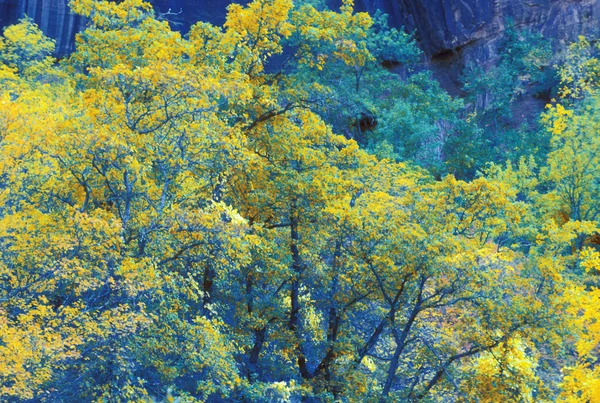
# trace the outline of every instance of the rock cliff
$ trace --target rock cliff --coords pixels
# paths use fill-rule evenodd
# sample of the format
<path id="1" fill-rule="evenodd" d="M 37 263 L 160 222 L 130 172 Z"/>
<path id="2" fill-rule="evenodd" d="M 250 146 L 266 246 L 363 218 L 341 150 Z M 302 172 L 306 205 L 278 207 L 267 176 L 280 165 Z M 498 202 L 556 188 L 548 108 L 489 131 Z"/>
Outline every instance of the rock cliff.
<path id="1" fill-rule="evenodd" d="M 404 28 L 409 32 L 414 32 L 425 54 L 427 63 L 447 90 L 455 94 L 459 91 L 457 79 L 465 64 L 470 61 L 480 64 L 493 63 L 497 53 L 498 42 L 502 39 L 507 21 L 512 20 L 517 28 L 540 32 L 547 38 L 553 40 L 555 46 L 559 48 L 572 41 L 579 35 L 597 35 L 600 28 L 600 0 L 356 0 L 357 8 L 372 13 L 378 9 L 382 10 L 389 15 L 391 25 Z"/>
<path id="2" fill-rule="evenodd" d="M 578 35 L 590 33 L 600 21 L 600 1 L 596 0 L 358 0 L 357 5 L 360 9 L 371 12 L 381 9 L 390 15 L 391 23 L 396 26 L 403 26 L 409 31 L 415 30 L 424 50 L 433 60 L 446 58 L 455 53 L 459 53 L 466 47 L 477 45 L 485 45 L 497 39 L 502 33 L 507 20 L 512 19 L 517 27 L 540 31 L 546 37 L 565 40 L 570 40 Z"/>

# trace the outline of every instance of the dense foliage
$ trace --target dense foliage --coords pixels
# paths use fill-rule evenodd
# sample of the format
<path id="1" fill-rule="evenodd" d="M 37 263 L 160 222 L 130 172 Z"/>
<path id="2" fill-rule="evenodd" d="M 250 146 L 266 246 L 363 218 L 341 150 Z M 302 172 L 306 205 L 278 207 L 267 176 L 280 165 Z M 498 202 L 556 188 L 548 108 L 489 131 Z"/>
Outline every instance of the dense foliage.
<path id="1" fill-rule="evenodd" d="M 523 34 L 513 33 L 510 56 L 495 70 L 467 73 L 465 83 L 473 99 L 494 91 L 474 117 L 462 101 L 446 94 L 429 74 L 418 69 L 419 52 L 408 34 L 388 28 L 384 16 L 355 13 L 349 0 L 337 11 L 289 0 L 255 0 L 246 6 L 231 5 L 223 28 L 198 22 L 185 37 L 154 17 L 150 5 L 139 0 L 120 1 L 72 0 L 72 10 L 89 18 L 90 26 L 77 37 L 77 51 L 58 64 L 51 57 L 53 45 L 28 18 L 6 29 L 0 43 L 0 400 L 8 402 L 143 402 L 147 401 L 214 402 L 600 402 L 600 366 L 596 366 L 600 337 L 600 254 L 598 250 L 600 163 L 598 61 L 590 44 L 583 38 L 571 47 L 559 72 L 559 100 L 548 107 L 540 122 L 549 145 L 541 151 L 532 146 L 513 154 L 491 144 L 506 129 L 486 125 L 504 114 L 526 80 L 544 82 L 536 68 L 546 64 L 547 48 L 530 47 Z M 491 159 L 513 162 L 484 165 L 486 152 L 476 145 L 485 143 Z M 513 94 L 497 92 L 512 84 Z"/>

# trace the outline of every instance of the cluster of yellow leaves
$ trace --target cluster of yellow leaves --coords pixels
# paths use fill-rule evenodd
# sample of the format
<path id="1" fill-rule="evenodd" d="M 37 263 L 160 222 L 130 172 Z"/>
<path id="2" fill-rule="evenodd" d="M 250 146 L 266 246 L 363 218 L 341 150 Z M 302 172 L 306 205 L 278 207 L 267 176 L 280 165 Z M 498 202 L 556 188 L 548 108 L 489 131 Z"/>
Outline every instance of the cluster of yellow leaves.
<path id="1" fill-rule="evenodd" d="M 593 56 L 590 42 L 582 37 L 570 46 L 565 63 L 559 70 L 561 81 L 561 99 L 549 106 L 541 119 L 551 136 L 551 150 L 543 164 L 524 159 L 515 167 L 509 163 L 506 168 L 492 167 L 490 177 L 508 184 L 517 191 L 527 212 L 522 236 L 530 239 L 528 258 L 532 264 L 554 282 L 564 284 L 551 298 L 560 316 L 555 333 L 544 337 L 559 345 L 568 345 L 577 354 L 568 354 L 560 358 L 566 363 L 563 369 L 558 402 L 592 402 L 600 400 L 600 375 L 595 357 L 600 346 L 598 299 L 599 293 L 597 276 L 600 265 L 596 239 L 600 226 L 597 199 L 600 170 L 599 99 L 597 94 L 598 84 L 598 60 Z"/>
<path id="2" fill-rule="evenodd" d="M 597 352 L 600 345 L 600 289 L 596 288 L 590 292 L 579 286 L 572 286 L 565 294 L 569 308 L 569 312 L 574 319 L 571 323 L 578 335 L 576 349 L 579 359 L 575 365 L 565 368 L 562 386 L 563 392 L 560 397 L 559 402 L 572 403 L 594 402 L 600 400 L 600 368 L 596 365 Z M 597 259 L 596 253 L 591 254 L 588 250 L 584 255 L 584 264 L 588 267 L 596 264 L 590 259 Z"/>
<path id="3" fill-rule="evenodd" d="M 3 65 L 3 70 L 7 68 L 12 69 L 24 76 L 37 76 L 43 73 L 53 64 L 54 60 L 51 55 L 54 50 L 54 41 L 44 36 L 42 32 L 38 27 L 34 25 L 30 19 L 26 18 L 19 23 L 8 27 L 4 29 L 3 35 L 0 39 L 0 61 Z"/>
<path id="4" fill-rule="evenodd" d="M 320 12 L 310 5 L 303 5 L 293 14 L 292 19 L 299 28 L 299 33 L 303 39 L 303 43 L 300 48 L 300 62 L 321 70 L 326 63 L 330 62 L 329 58 L 333 56 L 350 66 L 362 66 L 369 60 L 373 59 L 366 47 L 366 31 L 373 23 L 369 15 L 365 13 L 353 13 L 353 2 L 349 0 L 344 0 L 340 10 L 340 14 L 334 18 L 334 13 L 328 11 Z M 323 43 L 331 46 L 330 53 L 325 51 L 315 52 Z"/>
<path id="5" fill-rule="evenodd" d="M 570 45 L 568 51 L 565 62 L 559 67 L 559 76 L 561 80 L 561 84 L 560 95 L 565 101 L 582 99 L 592 93 L 595 93 L 600 82 L 600 64 L 597 58 L 592 56 L 594 50 L 589 40 L 582 36 L 580 36 L 577 41 Z"/>
<path id="6" fill-rule="evenodd" d="M 54 312 L 48 305 L 48 301 L 42 300 L 33 302 L 27 312 L 16 319 L 10 319 L 5 311 L 0 311 L 0 328 L 2 344 L 0 348 L 0 395 L 5 398 L 32 399 L 36 397 L 36 391 L 46 388 L 53 375 L 53 371 L 61 366 L 70 359 L 77 358 L 80 354 L 77 348 L 83 344 L 82 338 L 72 329 L 67 330 L 61 329 L 63 321 L 73 321 L 77 314 L 75 310 L 65 310 L 61 312 Z"/>
<path id="7" fill-rule="evenodd" d="M 91 19 L 92 23 L 97 27 L 107 29 L 112 29 L 124 27 L 130 24 L 145 20 L 152 8 L 151 4 L 142 0 L 125 0 L 118 3 L 105 1 L 71 0 L 70 5 L 73 12 Z"/>
<path id="8" fill-rule="evenodd" d="M 475 391 L 474 398 L 481 402 L 493 402 L 514 400 L 533 403 L 544 401 L 539 398 L 539 389 L 544 385 L 538 377 L 536 370 L 538 358 L 535 353 L 527 351 L 535 348 L 520 337 L 515 337 L 476 358 L 470 366 L 471 376 L 465 381 L 467 390 Z"/>

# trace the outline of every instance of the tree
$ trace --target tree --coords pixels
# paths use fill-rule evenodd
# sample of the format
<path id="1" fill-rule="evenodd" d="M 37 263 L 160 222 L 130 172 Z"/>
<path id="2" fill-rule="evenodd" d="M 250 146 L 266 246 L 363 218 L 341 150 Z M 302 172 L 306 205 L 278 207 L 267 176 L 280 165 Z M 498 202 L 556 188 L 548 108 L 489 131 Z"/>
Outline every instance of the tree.
<path id="1" fill-rule="evenodd" d="M 16 70 L 21 76 L 36 76 L 43 73 L 52 66 L 54 60 L 51 56 L 54 50 L 54 41 L 44 36 L 42 32 L 34 22 L 29 18 L 25 17 L 16 24 L 6 27 L 0 40 L 0 62 L 6 66 Z"/>

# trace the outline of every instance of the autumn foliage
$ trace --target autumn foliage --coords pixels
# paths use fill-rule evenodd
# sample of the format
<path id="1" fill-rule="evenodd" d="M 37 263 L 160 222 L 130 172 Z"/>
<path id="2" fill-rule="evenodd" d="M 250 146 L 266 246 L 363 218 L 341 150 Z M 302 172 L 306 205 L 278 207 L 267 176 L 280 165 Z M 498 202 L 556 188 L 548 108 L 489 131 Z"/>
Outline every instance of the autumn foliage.
<path id="1" fill-rule="evenodd" d="M 596 365 L 600 335 L 599 253 L 588 240 L 598 232 L 598 190 L 600 174 L 599 103 L 593 82 L 586 87 L 586 106 L 580 109 L 566 101 L 550 107 L 543 119 L 554 140 L 546 162 L 527 160 L 491 168 L 474 180 L 462 181 L 449 174 L 437 181 L 422 168 L 367 153 L 353 139 L 334 133 L 324 113 L 333 90 L 315 78 L 332 66 L 357 72 L 375 58 L 368 46 L 373 20 L 366 13 L 355 13 L 349 0 L 336 12 L 286 0 L 255 0 L 246 6 L 231 5 L 223 28 L 200 22 L 185 37 L 155 17 L 149 4 L 139 0 L 108 1 L 72 0 L 72 10 L 89 18 L 89 27 L 77 37 L 77 50 L 59 64 L 50 57 L 53 45 L 29 19 L 5 29 L 0 46 L 0 400 L 47 402 L 254 402 L 287 401 L 330 402 L 600 402 L 600 372 Z M 276 67 L 273 57 L 285 53 L 287 60 Z"/>

